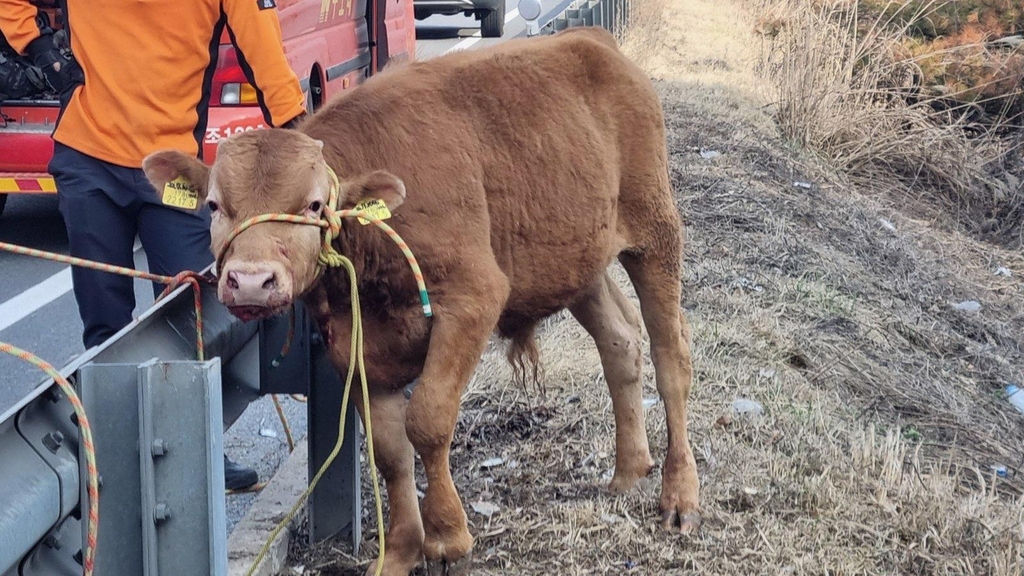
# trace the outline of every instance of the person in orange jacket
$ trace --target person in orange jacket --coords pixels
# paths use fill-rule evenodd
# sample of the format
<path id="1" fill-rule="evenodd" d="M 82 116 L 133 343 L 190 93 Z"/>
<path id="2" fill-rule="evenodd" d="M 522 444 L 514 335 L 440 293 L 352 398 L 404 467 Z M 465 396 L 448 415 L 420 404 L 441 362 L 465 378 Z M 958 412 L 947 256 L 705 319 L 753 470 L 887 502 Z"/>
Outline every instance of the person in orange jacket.
<path id="1" fill-rule="evenodd" d="M 137 234 L 147 255 L 150 272 L 172 276 L 184 270 L 202 270 L 213 261 L 210 245 L 208 210 L 193 212 L 164 204 L 141 170 L 142 160 L 155 150 L 173 148 L 202 157 L 210 88 L 223 30 L 227 29 L 238 53 L 239 62 L 255 90 L 268 125 L 290 127 L 305 113 L 305 98 L 298 79 L 286 61 L 275 0 L 192 0 L 182 3 L 130 0 L 62 0 L 66 33 L 70 40 L 71 58 L 55 43 L 54 31 L 44 24 L 30 0 L 0 0 L 0 30 L 14 50 L 31 59 L 60 99 L 61 111 L 53 133 L 54 153 L 48 167 L 56 182 L 59 208 L 66 225 L 71 256 L 134 268 L 133 245 Z M 84 327 L 83 342 L 87 349 L 102 343 L 131 322 L 135 301 L 132 278 L 74 267 L 73 287 Z M 226 487 L 244 489 L 259 481 L 256 472 L 233 463 L 225 456 Z M 154 283 L 154 295 L 164 288 Z"/>

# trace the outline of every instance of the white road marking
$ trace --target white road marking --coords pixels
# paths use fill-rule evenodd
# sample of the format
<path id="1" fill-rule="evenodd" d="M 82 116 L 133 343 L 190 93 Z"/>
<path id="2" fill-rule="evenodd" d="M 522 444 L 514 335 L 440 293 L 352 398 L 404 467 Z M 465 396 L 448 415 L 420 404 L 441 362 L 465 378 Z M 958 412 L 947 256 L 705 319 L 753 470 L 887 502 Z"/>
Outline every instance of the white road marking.
<path id="1" fill-rule="evenodd" d="M 445 51 L 443 54 L 447 54 L 453 52 L 466 49 L 474 45 L 482 40 L 482 35 L 481 31 L 477 31 L 472 36 L 461 41 L 451 48 Z M 506 14 L 505 19 L 506 25 L 519 16 L 518 8 L 515 8 Z"/>
<path id="2" fill-rule="evenodd" d="M 73 286 L 72 282 L 71 267 L 66 267 L 59 272 L 13 297 L 0 305 L 0 332 L 25 318 L 41 308 L 71 291 Z M 137 238 L 133 248 L 135 253 L 139 252 L 141 245 Z"/>
<path id="3" fill-rule="evenodd" d="M 4 330 L 68 292 L 72 289 L 72 282 L 71 269 L 66 267 L 62 270 L 0 305 L 0 331 Z"/>

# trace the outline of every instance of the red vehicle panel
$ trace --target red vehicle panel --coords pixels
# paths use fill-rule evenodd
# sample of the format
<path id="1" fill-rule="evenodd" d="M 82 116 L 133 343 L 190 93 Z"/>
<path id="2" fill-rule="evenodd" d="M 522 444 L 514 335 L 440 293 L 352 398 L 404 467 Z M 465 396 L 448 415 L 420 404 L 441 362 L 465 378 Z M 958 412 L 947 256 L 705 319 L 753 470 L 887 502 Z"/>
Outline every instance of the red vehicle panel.
<path id="1" fill-rule="evenodd" d="M 315 109 L 328 98 L 354 86 L 381 69 L 391 59 L 411 58 L 415 53 L 415 29 L 412 0 L 278 0 L 278 14 L 281 24 L 284 50 L 289 63 L 298 76 L 307 95 L 307 107 Z M 0 211 L 7 193 L 52 193 L 56 190 L 46 168 L 53 153 L 52 130 L 60 109 L 55 101 L 25 101 L 0 102 Z M 255 102 L 255 95 L 238 64 L 229 36 L 226 30 L 221 39 L 221 46 L 212 86 L 207 130 L 203 142 L 204 159 L 208 164 L 214 160 L 218 141 L 237 132 L 266 128 L 262 112 Z"/>

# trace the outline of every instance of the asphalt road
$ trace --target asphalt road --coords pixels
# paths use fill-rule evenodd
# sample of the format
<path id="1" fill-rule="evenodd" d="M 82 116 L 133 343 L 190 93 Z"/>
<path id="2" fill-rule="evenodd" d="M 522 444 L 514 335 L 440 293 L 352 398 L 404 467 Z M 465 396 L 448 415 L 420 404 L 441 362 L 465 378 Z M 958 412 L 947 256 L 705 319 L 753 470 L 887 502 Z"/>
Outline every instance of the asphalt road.
<path id="1" fill-rule="evenodd" d="M 82 327 L 72 289 L 70 270 L 61 264 L 0 252 L 0 339 L 31 351 L 58 367 L 65 365 L 73 356 L 82 352 L 81 333 Z M 269 398 L 263 398 L 253 404 L 225 435 L 226 451 L 232 459 L 256 468 L 263 480 L 268 479 L 288 455 L 284 434 Z M 66 232 L 53 195 L 14 195 L 9 200 L 0 224 L 0 241 L 66 254 L 68 250 Z M 435 16 L 417 23 L 418 59 L 426 59 L 453 50 L 480 48 L 502 40 L 481 38 L 478 21 L 462 16 Z M 34 368 L 6 355 L 0 355 L 0 414 L 5 411 L 44 379 Z M 296 440 L 305 439 L 306 427 L 305 406 L 286 396 L 282 398 Z M 526 23 L 518 14 L 515 0 L 509 0 L 504 39 L 525 34 Z M 255 496 L 238 495 L 228 498 L 229 530 L 242 516 Z M 136 285 L 136 315 L 153 303 L 153 294 L 149 283 L 138 281 Z M 145 268 L 145 253 L 140 248 L 136 252 L 137 266 Z M 554 0 L 545 0 L 545 12 L 558 9 Z"/>

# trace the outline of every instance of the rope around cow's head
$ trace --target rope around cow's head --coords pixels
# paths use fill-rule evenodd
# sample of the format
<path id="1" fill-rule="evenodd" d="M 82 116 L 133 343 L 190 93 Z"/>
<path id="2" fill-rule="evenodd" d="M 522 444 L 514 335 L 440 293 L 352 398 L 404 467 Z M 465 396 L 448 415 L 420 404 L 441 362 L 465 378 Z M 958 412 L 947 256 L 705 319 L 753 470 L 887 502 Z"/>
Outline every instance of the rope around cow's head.
<path id="1" fill-rule="evenodd" d="M 229 246 L 240 234 L 256 224 L 268 222 L 283 222 L 316 226 L 323 229 L 321 247 L 318 256 L 318 274 L 328 267 L 343 267 L 344 257 L 333 247 L 333 241 L 340 235 L 343 218 L 360 218 L 370 222 L 379 228 L 395 243 L 405 256 L 415 278 L 424 314 L 429 318 L 433 315 L 428 293 L 422 272 L 412 251 L 397 232 L 375 215 L 363 210 L 347 209 L 338 209 L 340 198 L 340 182 L 333 169 L 327 165 L 327 171 L 332 183 L 328 200 L 323 209 L 323 216 L 319 219 L 293 214 L 269 213 L 246 219 L 232 230 L 218 252 L 217 259 L 217 271 L 222 270 L 222 262 Z"/>

